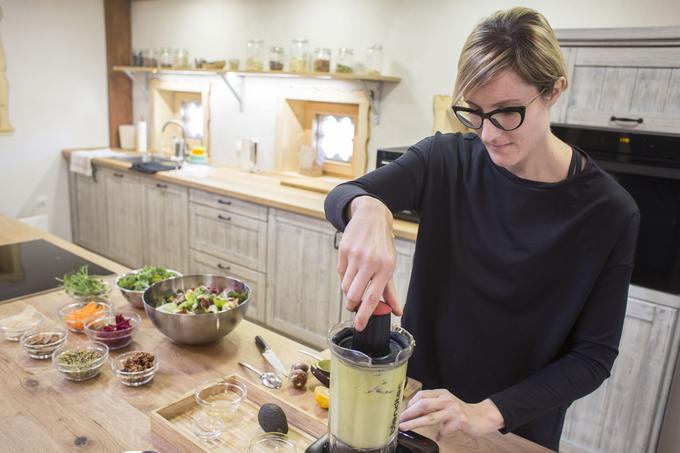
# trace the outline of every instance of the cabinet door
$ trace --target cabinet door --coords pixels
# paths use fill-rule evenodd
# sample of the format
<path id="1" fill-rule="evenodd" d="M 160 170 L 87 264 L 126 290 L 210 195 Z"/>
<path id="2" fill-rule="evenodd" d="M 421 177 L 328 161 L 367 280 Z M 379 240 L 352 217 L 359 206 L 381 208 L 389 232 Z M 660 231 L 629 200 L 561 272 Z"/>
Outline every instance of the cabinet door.
<path id="1" fill-rule="evenodd" d="M 551 123 L 563 123 L 565 120 L 569 97 L 571 90 L 571 82 L 573 77 L 573 73 L 575 53 L 572 48 L 566 47 L 561 47 L 567 71 L 567 79 L 569 82 L 569 86 L 567 90 L 562 93 L 557 103 L 550 108 L 550 119 Z"/>
<path id="2" fill-rule="evenodd" d="M 593 393 L 575 402 L 568 411 L 562 434 L 561 452 L 651 452 L 655 449 L 668 391 L 668 379 L 675 363 L 668 363 L 674 349 L 673 338 L 677 321 L 677 309 L 671 308 L 630 297 L 627 310 L 618 356 L 609 379 Z"/>
<path id="3" fill-rule="evenodd" d="M 204 273 L 229 276 L 243 281 L 249 285 L 251 289 L 250 305 L 246 314 L 246 318 L 264 323 L 266 320 L 265 314 L 266 284 L 265 274 L 251 270 L 239 265 L 220 258 L 193 250 L 190 250 L 190 272 L 202 274 Z"/>
<path id="4" fill-rule="evenodd" d="M 260 272 L 264 272 L 266 267 L 267 235 L 267 223 L 229 211 L 219 210 L 191 202 L 190 207 L 190 243 L 192 248 L 219 257 Z"/>
<path id="5" fill-rule="evenodd" d="M 403 306 L 405 304 L 412 270 L 413 258 L 413 254 L 415 246 L 414 242 L 398 238 L 395 241 L 395 248 L 397 253 L 395 269 L 393 274 L 393 278 L 398 302 Z M 342 320 L 350 320 L 353 314 L 344 308 L 347 302 L 344 294 L 342 294 L 341 316 Z M 393 324 L 399 324 L 401 319 L 393 316 L 392 320 Z"/>
<path id="6" fill-rule="evenodd" d="M 188 192 L 186 188 L 157 181 L 146 181 L 143 185 L 144 207 L 144 264 L 163 266 L 185 273 L 188 271 L 188 253 L 189 247 L 188 224 Z"/>
<path id="7" fill-rule="evenodd" d="M 680 48 L 666 47 L 609 48 L 583 47 L 570 50 L 574 53 L 574 63 L 572 81 L 565 121 L 570 124 L 576 124 L 633 130 L 677 133 L 680 128 Z"/>
<path id="8" fill-rule="evenodd" d="M 97 253 L 106 255 L 107 226 L 106 201 L 104 186 L 100 179 L 91 178 L 78 174 L 70 173 L 72 200 L 73 204 L 71 208 L 72 216 L 74 242 Z"/>
<path id="9" fill-rule="evenodd" d="M 270 209 L 269 224 L 267 286 L 267 325 L 318 348 L 326 348 L 327 330 L 339 321 L 340 313 L 340 282 L 336 271 L 337 263 L 337 251 L 334 246 L 335 230 L 326 222 L 321 220 L 277 210 Z"/>
<path id="10" fill-rule="evenodd" d="M 107 169 L 103 168 L 100 173 L 102 181 L 105 187 L 107 210 L 107 256 L 113 260 L 128 267 L 137 268 L 143 264 L 143 242 L 142 238 L 143 226 L 143 207 L 142 184 L 138 177 L 127 172 Z"/>

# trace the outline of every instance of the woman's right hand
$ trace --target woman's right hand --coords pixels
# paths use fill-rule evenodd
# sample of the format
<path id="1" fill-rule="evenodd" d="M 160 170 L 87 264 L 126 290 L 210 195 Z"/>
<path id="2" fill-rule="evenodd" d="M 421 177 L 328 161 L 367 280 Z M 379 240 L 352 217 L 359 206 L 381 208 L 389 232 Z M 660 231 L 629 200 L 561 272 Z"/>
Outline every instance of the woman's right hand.
<path id="1" fill-rule="evenodd" d="M 339 246 L 338 272 L 340 276 L 342 289 L 348 300 L 346 308 L 351 311 L 357 311 L 354 323 L 355 328 L 360 331 L 364 329 L 381 296 L 390 307 L 395 315 L 401 316 L 403 310 L 397 301 L 392 278 L 396 261 L 396 254 L 392 230 L 393 215 L 382 202 L 370 196 L 359 196 L 350 203 L 350 220 L 347 225 Z"/>

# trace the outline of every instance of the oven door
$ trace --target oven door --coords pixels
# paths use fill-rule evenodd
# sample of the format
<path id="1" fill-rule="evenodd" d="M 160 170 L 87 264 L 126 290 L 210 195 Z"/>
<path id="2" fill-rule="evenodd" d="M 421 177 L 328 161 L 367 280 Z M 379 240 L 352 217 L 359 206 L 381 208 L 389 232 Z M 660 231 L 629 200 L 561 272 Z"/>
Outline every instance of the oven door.
<path id="1" fill-rule="evenodd" d="M 641 214 L 640 226 L 632 283 L 637 285 L 680 295 L 680 169 L 647 166 L 596 159 L 599 165 L 617 180 L 631 195 L 637 203 Z"/>

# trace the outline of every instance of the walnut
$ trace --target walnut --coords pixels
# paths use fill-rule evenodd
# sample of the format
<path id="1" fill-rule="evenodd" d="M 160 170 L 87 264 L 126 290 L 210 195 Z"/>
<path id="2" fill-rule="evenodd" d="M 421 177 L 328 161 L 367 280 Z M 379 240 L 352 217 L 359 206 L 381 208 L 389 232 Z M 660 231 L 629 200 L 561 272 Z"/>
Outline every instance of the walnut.
<path id="1" fill-rule="evenodd" d="M 294 388 L 299 389 L 304 388 L 307 382 L 308 377 L 307 372 L 301 369 L 296 369 L 291 372 L 290 376 L 290 380 Z"/>

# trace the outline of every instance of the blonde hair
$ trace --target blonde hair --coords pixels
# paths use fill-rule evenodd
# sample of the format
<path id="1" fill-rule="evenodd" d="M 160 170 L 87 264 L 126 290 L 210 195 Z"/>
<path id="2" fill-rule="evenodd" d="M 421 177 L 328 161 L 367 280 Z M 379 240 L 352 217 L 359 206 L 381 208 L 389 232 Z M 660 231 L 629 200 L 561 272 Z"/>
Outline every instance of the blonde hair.
<path id="1" fill-rule="evenodd" d="M 497 12 L 480 22 L 467 38 L 459 59 L 457 76 L 452 100 L 454 105 L 462 100 L 465 94 L 469 94 L 486 83 L 505 70 L 512 70 L 525 82 L 538 88 L 539 92 L 544 95 L 551 92 L 555 82 L 561 77 L 566 78 L 566 65 L 555 34 L 545 17 L 533 9 L 522 7 L 516 7 L 506 10 Z"/>

